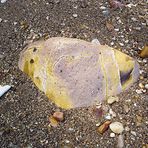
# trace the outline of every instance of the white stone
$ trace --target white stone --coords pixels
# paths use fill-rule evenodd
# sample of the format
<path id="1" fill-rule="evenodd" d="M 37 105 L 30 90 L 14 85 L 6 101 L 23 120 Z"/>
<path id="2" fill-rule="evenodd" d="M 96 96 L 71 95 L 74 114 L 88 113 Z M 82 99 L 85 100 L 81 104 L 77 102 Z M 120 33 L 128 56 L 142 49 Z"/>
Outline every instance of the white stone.
<path id="1" fill-rule="evenodd" d="M 102 6 L 99 8 L 103 10 L 107 8 L 103 6 Z"/>
<path id="2" fill-rule="evenodd" d="M 119 28 L 115 28 L 117 29 L 113 29 L 118 32 L 119 30 Z"/>
<path id="3" fill-rule="evenodd" d="M 109 113 L 110 113 L 112 117 L 116 117 L 116 113 L 111 109 L 110 108 Z"/>
<path id="4" fill-rule="evenodd" d="M 114 122 L 109 125 L 109 126 L 111 130 L 115 133 L 119 134 L 123 132 L 124 128 L 122 124 L 123 123 L 118 122 Z"/>
<path id="5" fill-rule="evenodd" d="M 148 89 L 148 84 L 145 84 L 145 88 Z"/>
<path id="6" fill-rule="evenodd" d="M 124 44 L 123 43 L 119 43 L 120 46 L 124 46 Z"/>
<path id="7" fill-rule="evenodd" d="M 136 93 L 138 94 L 142 94 L 142 90 L 140 89 L 139 91 L 137 88 Z"/>
<path id="8" fill-rule="evenodd" d="M 110 137 L 113 137 L 111 138 L 115 137 L 115 133 L 110 133 Z"/>
<path id="9" fill-rule="evenodd" d="M 2 22 L 2 18 L 0 18 L 0 22 Z"/>
<path id="10" fill-rule="evenodd" d="M 130 131 L 130 128 L 129 127 L 125 127 L 125 131 L 128 131 L 126 132 Z"/>
<path id="11" fill-rule="evenodd" d="M 135 131 L 131 131 L 131 134 L 135 136 L 137 135 Z"/>
<path id="12" fill-rule="evenodd" d="M 1 3 L 4 3 L 8 0 L 1 0 Z"/>
<path id="13" fill-rule="evenodd" d="M 102 124 L 100 122 L 95 125 L 98 127 Z"/>
<path id="14" fill-rule="evenodd" d="M 124 146 L 124 142 L 123 135 L 119 135 L 117 143 L 117 148 L 123 148 Z"/>
<path id="15" fill-rule="evenodd" d="M 96 38 L 91 41 L 91 42 L 95 44 L 100 45 L 100 43 L 98 39 Z"/>
<path id="16" fill-rule="evenodd" d="M 110 120 L 111 118 L 111 116 L 109 114 L 105 116 L 105 119 Z"/>
<path id="17" fill-rule="evenodd" d="M 114 42 L 111 42 L 110 45 L 114 45 Z"/>
<path id="18" fill-rule="evenodd" d="M 76 18 L 78 15 L 76 14 L 72 14 L 74 15 L 72 16 Z"/>

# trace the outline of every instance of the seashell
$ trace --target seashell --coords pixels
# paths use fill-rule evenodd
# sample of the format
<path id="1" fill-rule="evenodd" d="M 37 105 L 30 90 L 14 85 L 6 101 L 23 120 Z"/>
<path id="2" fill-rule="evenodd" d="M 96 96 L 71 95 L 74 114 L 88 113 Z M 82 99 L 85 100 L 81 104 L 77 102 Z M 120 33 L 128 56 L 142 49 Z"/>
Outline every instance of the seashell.
<path id="1" fill-rule="evenodd" d="M 21 53 L 19 61 L 19 68 L 28 75 L 32 79 L 36 86 L 48 96 L 48 98 L 54 101 L 56 105 L 66 109 L 78 107 L 84 107 L 93 105 L 97 102 L 101 102 L 105 100 L 111 96 L 115 96 L 128 88 L 136 81 L 139 75 L 139 65 L 134 59 L 123 53 L 106 45 L 100 45 L 95 42 L 91 43 L 83 40 L 69 38 L 56 37 L 43 41 L 39 41 L 29 44 Z"/>
<path id="2" fill-rule="evenodd" d="M 109 126 L 112 131 L 117 134 L 119 134 L 123 132 L 124 128 L 122 124 L 123 123 L 118 122 L 114 122 L 109 125 Z"/>
<path id="3" fill-rule="evenodd" d="M 0 97 L 4 95 L 11 87 L 10 85 L 6 85 L 4 86 L 0 86 Z"/>

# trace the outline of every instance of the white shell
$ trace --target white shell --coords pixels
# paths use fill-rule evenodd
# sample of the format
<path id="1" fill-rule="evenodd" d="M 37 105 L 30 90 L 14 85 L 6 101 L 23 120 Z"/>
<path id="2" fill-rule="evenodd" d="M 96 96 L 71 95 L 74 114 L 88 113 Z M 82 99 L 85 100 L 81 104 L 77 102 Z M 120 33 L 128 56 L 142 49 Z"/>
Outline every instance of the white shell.
<path id="1" fill-rule="evenodd" d="M 114 133 L 119 134 L 123 132 L 124 128 L 122 124 L 123 123 L 118 122 L 115 122 L 111 123 L 109 127 L 110 127 L 110 128 Z"/>
<path id="2" fill-rule="evenodd" d="M 0 97 L 6 93 L 11 87 L 10 85 L 6 85 L 4 86 L 0 86 Z"/>

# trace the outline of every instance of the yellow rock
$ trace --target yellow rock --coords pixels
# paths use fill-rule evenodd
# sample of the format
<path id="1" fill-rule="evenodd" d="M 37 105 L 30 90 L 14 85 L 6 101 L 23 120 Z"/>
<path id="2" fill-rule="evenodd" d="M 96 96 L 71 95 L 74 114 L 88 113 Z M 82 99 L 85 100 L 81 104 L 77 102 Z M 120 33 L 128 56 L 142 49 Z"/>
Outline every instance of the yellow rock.
<path id="1" fill-rule="evenodd" d="M 140 54 L 140 57 L 144 58 L 148 58 L 148 46 L 146 45 L 145 45 L 142 50 Z"/>
<path id="2" fill-rule="evenodd" d="M 97 102 L 100 102 L 107 99 L 110 96 L 114 96 L 118 94 L 129 87 L 132 83 L 136 81 L 139 75 L 139 66 L 135 60 L 127 55 L 123 53 L 108 46 L 92 43 L 77 39 L 56 37 L 55 38 L 51 38 L 45 41 L 41 41 L 35 42 L 27 46 L 22 52 L 20 56 L 19 63 L 19 68 L 27 74 L 31 78 L 38 88 L 46 94 L 48 98 L 52 100 L 59 106 L 66 109 L 78 107 L 89 106 L 93 105 Z"/>

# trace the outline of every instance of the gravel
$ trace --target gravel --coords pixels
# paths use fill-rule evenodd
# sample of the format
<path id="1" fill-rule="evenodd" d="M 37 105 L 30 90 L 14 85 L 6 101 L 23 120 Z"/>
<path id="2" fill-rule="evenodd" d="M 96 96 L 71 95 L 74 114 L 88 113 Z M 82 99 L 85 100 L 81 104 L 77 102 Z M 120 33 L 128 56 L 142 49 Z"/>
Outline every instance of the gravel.
<path id="1" fill-rule="evenodd" d="M 79 148 L 83 147 L 94 148 L 107 148 L 119 146 L 120 141 L 120 147 L 137 148 L 144 146 L 148 143 L 147 135 L 148 127 L 148 101 L 147 88 L 148 80 L 147 74 L 148 72 L 147 61 L 140 58 L 138 53 L 148 41 L 147 24 L 146 18 L 147 8 L 146 0 L 124 1 L 129 5 L 120 9 L 110 9 L 109 5 L 107 0 L 79 0 L 46 0 L 42 1 L 38 0 L 21 0 L 21 2 L 17 0 L 7 0 L 0 3 L 0 85 L 11 85 L 12 87 L 6 94 L 1 97 L 0 102 L 0 147 L 5 148 L 14 148 L 25 147 L 29 148 L 38 147 L 48 147 L 52 148 L 65 147 Z M 116 114 L 116 116 L 110 120 L 114 122 L 118 121 L 122 123 L 124 127 L 128 127 L 128 130 L 123 131 L 122 136 L 110 137 L 111 130 L 109 128 L 103 135 L 98 133 L 96 124 L 100 124 L 106 121 L 105 116 L 104 115 L 109 113 L 106 111 L 102 117 L 98 118 L 95 117 L 92 111 L 93 107 L 87 108 L 81 108 L 68 110 L 64 110 L 54 105 L 43 93 L 38 90 L 30 79 L 18 69 L 18 62 L 19 54 L 25 46 L 25 43 L 35 40 L 51 37 L 58 37 L 56 36 L 70 37 L 83 39 L 89 41 L 93 39 L 98 39 L 101 44 L 108 44 L 137 59 L 140 65 L 141 72 L 139 80 L 125 92 L 124 92 L 118 96 L 119 101 L 107 106 L 113 110 Z M 64 121 L 59 123 L 57 127 L 48 126 L 50 125 L 49 118 L 56 110 L 63 112 L 64 116 Z M 106 26 L 106 22 L 110 22 L 115 29 L 109 31 Z M 138 84 L 143 84 L 144 88 L 140 88 Z M 137 116 L 140 116 L 140 124 L 137 120 Z M 128 111 L 126 111 L 124 106 L 128 106 Z"/>

